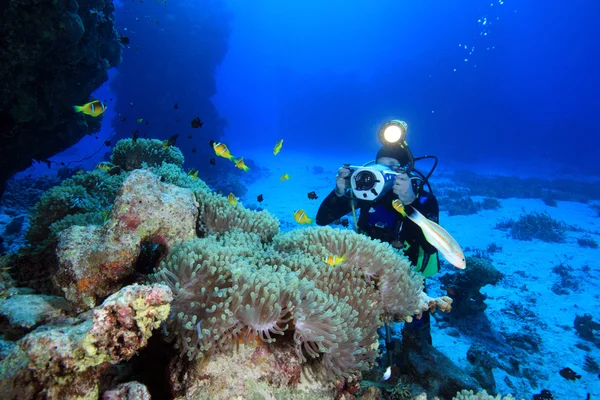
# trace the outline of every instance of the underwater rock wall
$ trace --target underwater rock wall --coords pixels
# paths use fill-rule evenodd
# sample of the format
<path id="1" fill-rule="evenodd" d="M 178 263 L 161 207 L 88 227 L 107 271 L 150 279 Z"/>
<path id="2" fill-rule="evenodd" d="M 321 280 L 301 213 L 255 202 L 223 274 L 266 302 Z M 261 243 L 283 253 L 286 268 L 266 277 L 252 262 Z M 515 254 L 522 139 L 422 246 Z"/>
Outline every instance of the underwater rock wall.
<path id="1" fill-rule="evenodd" d="M 6 180 L 15 173 L 27 168 L 32 164 L 32 160 L 44 160 L 76 143 L 85 135 L 99 131 L 101 120 L 74 113 L 72 109 L 73 105 L 86 103 L 91 93 L 108 80 L 108 69 L 119 64 L 121 60 L 121 47 L 115 27 L 113 0 L 7 0 L 0 4 L 0 196 L 3 192 Z"/>

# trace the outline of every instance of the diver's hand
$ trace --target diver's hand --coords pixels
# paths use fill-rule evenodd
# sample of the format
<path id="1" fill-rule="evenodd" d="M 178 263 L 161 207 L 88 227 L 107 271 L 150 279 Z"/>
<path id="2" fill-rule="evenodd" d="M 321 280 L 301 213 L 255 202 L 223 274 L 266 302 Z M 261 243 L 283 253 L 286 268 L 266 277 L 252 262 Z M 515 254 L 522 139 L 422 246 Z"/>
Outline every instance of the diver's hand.
<path id="1" fill-rule="evenodd" d="M 349 169 L 344 167 L 340 167 L 338 171 L 336 178 L 336 183 L 335 194 L 339 197 L 343 196 L 348 188 L 350 188 L 350 181 L 349 179 L 351 174 Z"/>
<path id="2" fill-rule="evenodd" d="M 408 205 L 412 203 L 415 200 L 416 196 L 413 190 L 412 184 L 410 179 L 408 175 L 404 173 L 401 173 L 396 175 L 393 187 L 393 193 L 395 193 L 403 204 Z"/>

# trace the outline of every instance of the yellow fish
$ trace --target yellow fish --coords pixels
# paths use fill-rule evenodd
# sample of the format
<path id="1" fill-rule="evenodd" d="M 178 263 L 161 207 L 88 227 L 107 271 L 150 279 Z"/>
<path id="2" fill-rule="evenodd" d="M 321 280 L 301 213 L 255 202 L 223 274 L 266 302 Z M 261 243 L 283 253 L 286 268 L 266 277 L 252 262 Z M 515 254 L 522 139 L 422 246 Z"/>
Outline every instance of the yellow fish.
<path id="1" fill-rule="evenodd" d="M 98 100 L 93 101 L 81 106 L 73 106 L 73 110 L 78 113 L 80 112 L 91 116 L 96 117 L 102 114 L 106 110 L 106 106 L 102 102 Z"/>
<path id="2" fill-rule="evenodd" d="M 232 194 L 234 193 L 230 193 L 227 198 L 229 203 L 232 205 L 236 205 L 238 203 L 238 199 Z"/>
<path id="3" fill-rule="evenodd" d="M 460 269 L 465 269 L 466 263 L 464 254 L 458 242 L 443 228 L 438 224 L 426 218 L 417 210 L 410 206 L 404 206 L 400 200 L 397 199 L 392 202 L 392 205 L 395 210 L 408 218 L 420 227 L 427 241 L 436 248 L 443 257 L 451 264 Z"/>
<path id="4" fill-rule="evenodd" d="M 306 212 L 302 209 L 299 210 L 294 212 L 294 219 L 297 223 L 302 224 L 312 224 L 313 220 L 307 216 Z"/>
<path id="5" fill-rule="evenodd" d="M 282 147 L 283 141 L 283 139 L 282 139 L 278 141 L 275 146 L 273 152 L 274 155 L 277 155 L 280 151 Z"/>
<path id="6" fill-rule="evenodd" d="M 283 177 L 282 175 L 280 179 L 282 182 L 290 179 L 289 173 L 288 175 L 287 173 L 283 175 Z"/>
<path id="7" fill-rule="evenodd" d="M 190 172 L 189 170 L 188 175 L 191 179 L 196 180 L 198 179 L 198 170 L 194 169 L 190 169 Z"/>
<path id="8" fill-rule="evenodd" d="M 235 160 L 235 167 L 236 167 L 246 172 L 247 172 L 251 169 L 250 168 L 246 166 L 244 162 L 243 157 L 239 157 L 241 158 Z"/>
<path id="9" fill-rule="evenodd" d="M 101 162 L 95 167 L 100 170 L 107 171 L 113 168 L 113 165 L 109 163 L 105 162 Z"/>
<path id="10" fill-rule="evenodd" d="M 227 159 L 231 161 L 235 161 L 235 157 L 229 152 L 229 150 L 225 144 L 213 141 L 212 140 L 212 145 L 216 155 Z"/>
<path id="11" fill-rule="evenodd" d="M 338 265 L 345 261 L 345 253 L 343 256 L 339 257 L 332 254 L 330 254 L 322 260 L 329 265 L 333 267 Z"/>

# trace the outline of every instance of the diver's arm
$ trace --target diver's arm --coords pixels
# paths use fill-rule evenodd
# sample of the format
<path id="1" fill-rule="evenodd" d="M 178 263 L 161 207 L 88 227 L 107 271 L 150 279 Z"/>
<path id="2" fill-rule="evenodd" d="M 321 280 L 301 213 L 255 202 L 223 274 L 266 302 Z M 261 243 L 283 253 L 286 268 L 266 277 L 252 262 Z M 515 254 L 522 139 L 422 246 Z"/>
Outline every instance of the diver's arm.
<path id="1" fill-rule="evenodd" d="M 334 189 L 323 201 L 320 206 L 316 218 L 316 224 L 320 226 L 328 225 L 347 214 L 352 210 L 352 200 L 345 196 L 338 196 Z"/>

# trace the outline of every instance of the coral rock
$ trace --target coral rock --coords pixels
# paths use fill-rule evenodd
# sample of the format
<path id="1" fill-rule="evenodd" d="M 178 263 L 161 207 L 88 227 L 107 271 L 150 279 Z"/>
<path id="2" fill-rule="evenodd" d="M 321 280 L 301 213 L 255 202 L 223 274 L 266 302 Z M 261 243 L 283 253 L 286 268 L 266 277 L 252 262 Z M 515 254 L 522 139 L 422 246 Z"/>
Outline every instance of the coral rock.
<path id="1" fill-rule="evenodd" d="M 5 399 L 46 397 L 50 399 L 77 398 L 98 398 L 98 379 L 100 374 L 110 363 L 115 364 L 129 359 L 141 348 L 145 346 L 152 333 L 168 315 L 173 294 L 165 285 L 133 285 L 125 288 L 111 296 L 98 308 L 93 311 L 93 318 L 72 326 L 41 327 L 30 333 L 16 343 L 12 350 L 0 364 L 0 391 Z"/>
<path id="2" fill-rule="evenodd" d="M 138 382 L 134 381 L 125 383 L 119 385 L 114 389 L 107 391 L 103 394 L 103 400 L 150 400 L 151 398 L 150 394 L 146 386 Z"/>
<path id="3" fill-rule="evenodd" d="M 160 182 L 157 176 L 146 170 L 136 170 L 131 173 L 119 191 L 110 219 L 102 226 L 74 226 L 65 230 L 60 233 L 56 252 L 59 262 L 59 270 L 53 280 L 56 287 L 63 292 L 68 300 L 74 303 L 79 310 L 84 310 L 94 307 L 98 300 L 116 291 L 132 273 L 143 242 L 151 242 L 164 245 L 168 248 L 174 243 L 190 240 L 195 236 L 195 229 L 198 212 L 198 205 L 191 190 Z"/>

